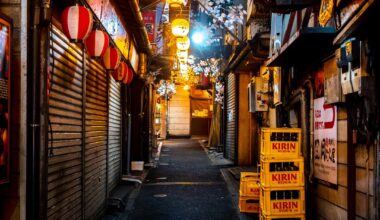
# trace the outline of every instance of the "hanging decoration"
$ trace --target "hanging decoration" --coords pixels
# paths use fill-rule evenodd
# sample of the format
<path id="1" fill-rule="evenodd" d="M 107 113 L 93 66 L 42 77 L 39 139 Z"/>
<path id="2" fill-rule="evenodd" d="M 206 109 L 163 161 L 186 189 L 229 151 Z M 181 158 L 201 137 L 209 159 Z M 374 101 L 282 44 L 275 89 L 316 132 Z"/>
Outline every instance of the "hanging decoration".
<path id="1" fill-rule="evenodd" d="M 187 58 L 188 56 L 188 51 L 186 50 L 178 50 L 177 53 L 177 57 L 180 58 Z"/>
<path id="2" fill-rule="evenodd" d="M 188 50 L 190 46 L 190 41 L 188 37 L 186 36 L 184 37 L 178 37 L 177 39 L 176 46 L 177 44 L 177 49 L 180 50 Z"/>
<path id="3" fill-rule="evenodd" d="M 75 5 L 74 6 L 70 6 L 64 9 L 64 10 L 61 17 L 61 21 L 63 32 L 69 39 L 72 42 L 82 42 L 87 36 L 91 30 L 92 28 L 93 22 L 93 18 L 91 13 L 90 10 L 83 6 Z"/>
<path id="4" fill-rule="evenodd" d="M 107 33 L 103 31 L 99 30 L 95 30 L 91 32 L 85 40 L 85 47 L 89 55 L 93 58 L 97 58 L 103 56 L 105 52 L 108 47 L 109 43 L 109 38 Z"/>
<path id="5" fill-rule="evenodd" d="M 187 0 L 167 0 L 167 3 L 172 7 L 179 7 L 187 5 Z"/>
<path id="6" fill-rule="evenodd" d="M 103 56 L 103 63 L 106 70 L 116 70 L 120 64 L 121 56 L 120 52 L 116 48 L 112 47 L 108 47 L 105 52 Z"/>
<path id="7" fill-rule="evenodd" d="M 124 81 L 123 80 L 128 73 L 128 66 L 125 62 L 121 62 L 117 70 L 112 73 L 113 78 L 118 82 Z"/>
<path id="8" fill-rule="evenodd" d="M 127 71 L 123 79 L 123 83 L 128 85 L 132 82 L 133 78 L 133 70 L 127 66 Z"/>
<path id="9" fill-rule="evenodd" d="M 184 37 L 188 35 L 189 31 L 189 26 L 190 28 L 189 22 L 188 20 L 181 18 L 177 18 L 172 21 L 172 34 L 177 37 Z"/>

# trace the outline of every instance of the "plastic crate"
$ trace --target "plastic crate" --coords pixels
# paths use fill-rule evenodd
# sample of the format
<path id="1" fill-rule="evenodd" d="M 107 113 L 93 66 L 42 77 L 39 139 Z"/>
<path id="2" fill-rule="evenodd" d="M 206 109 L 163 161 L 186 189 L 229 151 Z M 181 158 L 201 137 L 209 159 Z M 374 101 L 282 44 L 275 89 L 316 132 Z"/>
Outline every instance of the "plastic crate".
<path id="1" fill-rule="evenodd" d="M 300 152 L 301 142 L 301 128 L 261 128 L 261 138 L 260 142 L 261 158 L 275 159 L 280 158 L 297 158 L 301 156 L 301 150 Z"/>
<path id="2" fill-rule="evenodd" d="M 258 184 L 260 180 L 260 176 L 259 173 L 251 172 L 241 172 L 240 183 L 240 188 L 239 192 L 240 196 L 245 196 L 254 197 L 257 199 L 259 198 L 260 194 L 260 188 Z"/>
<path id="3" fill-rule="evenodd" d="M 260 219 L 261 220 L 306 220 L 305 215 L 297 215 L 281 216 L 273 215 L 267 216 L 262 213 L 261 212 L 259 220 Z"/>
<path id="4" fill-rule="evenodd" d="M 296 159 L 261 159 L 260 179 L 260 183 L 263 188 L 269 187 L 291 187 L 304 186 L 304 161 L 303 157 Z"/>
<path id="5" fill-rule="evenodd" d="M 261 187 L 260 192 L 260 200 L 259 198 L 261 212 L 266 216 L 276 215 L 277 216 L 304 215 L 305 211 L 305 196 L 304 187 L 282 188 L 265 188 Z"/>
<path id="6" fill-rule="evenodd" d="M 239 199 L 239 206 L 240 212 L 249 213 L 259 213 L 260 209 L 259 204 L 259 200 L 256 198 L 246 197 L 240 196 Z"/>

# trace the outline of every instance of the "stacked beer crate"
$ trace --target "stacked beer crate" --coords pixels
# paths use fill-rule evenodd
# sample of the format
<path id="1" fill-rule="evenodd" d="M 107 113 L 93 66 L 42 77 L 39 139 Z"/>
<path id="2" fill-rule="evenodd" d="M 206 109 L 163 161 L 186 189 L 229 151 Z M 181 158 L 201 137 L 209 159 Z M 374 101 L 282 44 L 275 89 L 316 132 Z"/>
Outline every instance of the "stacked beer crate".
<path id="1" fill-rule="evenodd" d="M 239 206 L 240 212 L 249 213 L 259 213 L 259 203 L 260 189 L 258 183 L 259 185 L 260 178 L 258 173 L 252 172 L 241 172 L 240 182 L 239 199 Z"/>
<path id="2" fill-rule="evenodd" d="M 260 219 L 264 220 L 281 219 L 305 219 L 305 203 L 304 180 L 304 160 L 301 154 L 301 130 L 298 128 L 262 128 L 260 142 L 260 193 Z"/>

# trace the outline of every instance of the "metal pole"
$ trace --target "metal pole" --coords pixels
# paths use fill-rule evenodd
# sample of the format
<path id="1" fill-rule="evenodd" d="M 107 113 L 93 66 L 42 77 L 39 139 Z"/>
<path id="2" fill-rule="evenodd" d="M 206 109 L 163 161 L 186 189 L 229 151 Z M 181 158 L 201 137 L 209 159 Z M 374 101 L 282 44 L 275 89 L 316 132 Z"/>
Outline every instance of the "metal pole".
<path id="1" fill-rule="evenodd" d="M 128 113 L 128 133 L 127 150 L 127 158 L 126 169 L 127 175 L 130 175 L 130 162 L 131 158 L 130 154 L 131 150 L 131 115 L 132 117 L 131 113 Z"/>

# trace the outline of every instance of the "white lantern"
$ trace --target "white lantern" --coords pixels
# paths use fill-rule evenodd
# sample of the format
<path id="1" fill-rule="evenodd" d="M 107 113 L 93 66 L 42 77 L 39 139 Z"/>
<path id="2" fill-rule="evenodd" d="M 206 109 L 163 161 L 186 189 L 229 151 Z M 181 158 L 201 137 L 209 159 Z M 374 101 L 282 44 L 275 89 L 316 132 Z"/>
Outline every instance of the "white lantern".
<path id="1" fill-rule="evenodd" d="M 182 37 L 187 36 L 187 35 L 189 32 L 190 25 L 188 21 L 188 20 L 181 18 L 177 18 L 172 21 L 172 34 L 177 37 Z"/>
<path id="2" fill-rule="evenodd" d="M 185 37 L 181 37 L 177 38 L 177 43 L 176 43 L 178 51 L 179 50 L 188 50 L 190 46 L 190 41 L 188 37 L 186 35 Z"/>

